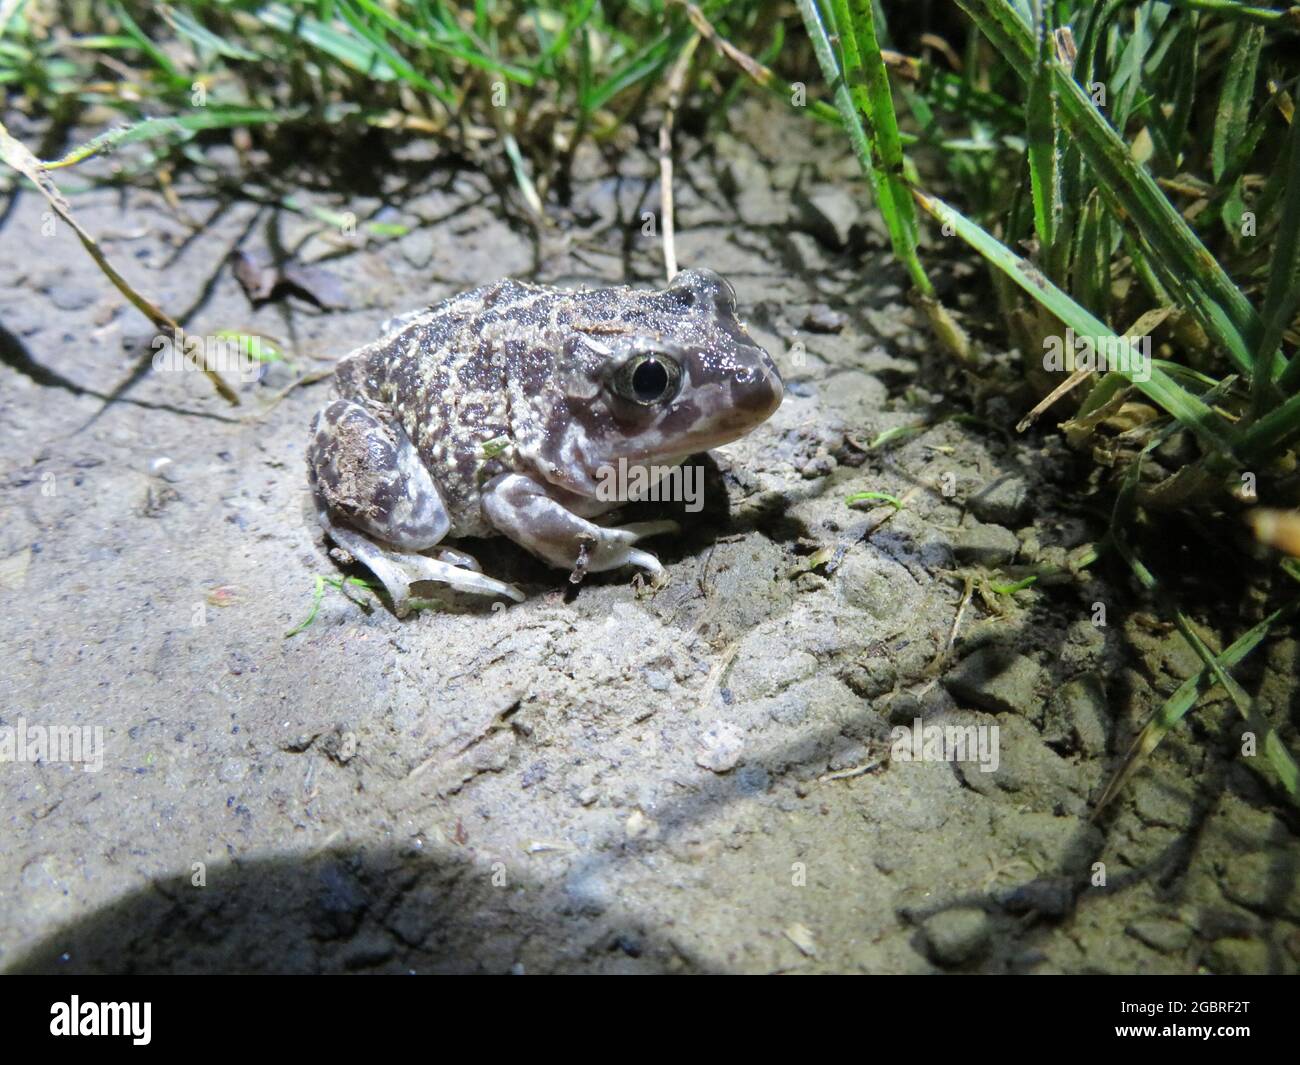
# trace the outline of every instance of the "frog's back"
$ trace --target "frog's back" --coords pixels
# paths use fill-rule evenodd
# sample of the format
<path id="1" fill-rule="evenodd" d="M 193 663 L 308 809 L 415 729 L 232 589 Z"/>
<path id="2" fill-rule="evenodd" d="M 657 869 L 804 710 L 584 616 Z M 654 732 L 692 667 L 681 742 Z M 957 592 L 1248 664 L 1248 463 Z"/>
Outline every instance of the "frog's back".
<path id="1" fill-rule="evenodd" d="M 336 387 L 344 398 L 359 398 L 395 407 L 393 400 L 419 392 L 432 366 L 477 361 L 482 346 L 477 343 L 483 325 L 498 304 L 514 306 L 529 293 L 544 290 L 507 279 L 455 295 L 425 309 L 401 315 L 384 322 L 381 337 L 341 358 L 336 368 Z"/>
<path id="2" fill-rule="evenodd" d="M 340 361 L 336 372 L 339 394 L 392 412 L 435 477 L 452 521 L 454 535 L 479 535 L 486 532 L 479 506 L 479 489 L 489 478 L 508 469 L 511 430 L 509 368 L 518 363 L 522 350 L 539 344 L 550 316 L 551 289 L 505 279 L 452 297 L 429 308 L 394 320 L 395 329 Z"/>

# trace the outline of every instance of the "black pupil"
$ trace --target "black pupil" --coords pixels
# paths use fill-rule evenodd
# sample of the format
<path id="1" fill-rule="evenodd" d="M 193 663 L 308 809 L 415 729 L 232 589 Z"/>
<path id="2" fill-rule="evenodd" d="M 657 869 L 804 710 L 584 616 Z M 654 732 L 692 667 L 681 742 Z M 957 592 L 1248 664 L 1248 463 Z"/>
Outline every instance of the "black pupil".
<path id="1" fill-rule="evenodd" d="M 669 378 L 666 368 L 656 359 L 647 359 L 640 363 L 633 372 L 632 379 L 633 391 L 639 400 L 647 402 L 660 398 L 667 390 Z"/>

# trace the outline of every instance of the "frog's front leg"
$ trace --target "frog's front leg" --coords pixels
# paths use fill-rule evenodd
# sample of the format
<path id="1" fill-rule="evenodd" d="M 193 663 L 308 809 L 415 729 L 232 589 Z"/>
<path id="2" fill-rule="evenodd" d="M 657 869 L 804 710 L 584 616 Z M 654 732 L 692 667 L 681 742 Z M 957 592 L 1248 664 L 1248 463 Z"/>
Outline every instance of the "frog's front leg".
<path id="1" fill-rule="evenodd" d="M 485 485 L 482 506 L 487 519 L 501 533 L 553 566 L 571 571 L 571 579 L 578 581 L 587 572 L 598 572 L 632 564 L 645 570 L 657 580 L 664 575 L 663 567 L 654 556 L 633 546 L 642 538 L 680 530 L 675 521 L 636 523 L 621 527 L 605 527 L 597 525 L 568 510 L 539 483 L 522 474 L 502 474 Z"/>
<path id="2" fill-rule="evenodd" d="M 504 596 L 521 602 L 525 596 L 516 588 L 483 575 L 466 555 L 444 549 L 439 560 L 417 553 L 435 547 L 449 531 L 450 519 L 438 489 L 415 448 L 399 424 L 353 401 L 336 399 L 317 416 L 307 459 L 321 523 L 332 540 L 368 568 L 383 584 L 399 617 L 409 612 L 410 585 L 421 580 L 437 581 L 469 593 Z"/>

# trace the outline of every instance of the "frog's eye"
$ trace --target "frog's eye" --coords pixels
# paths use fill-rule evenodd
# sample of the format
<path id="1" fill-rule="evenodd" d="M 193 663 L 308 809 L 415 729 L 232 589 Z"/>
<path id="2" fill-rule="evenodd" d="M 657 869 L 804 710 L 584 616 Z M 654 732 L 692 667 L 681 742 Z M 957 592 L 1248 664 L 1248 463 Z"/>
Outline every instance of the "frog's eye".
<path id="1" fill-rule="evenodd" d="M 646 406 L 667 402 L 676 397 L 681 384 L 681 369 L 676 360 L 663 353 L 638 354 L 621 366 L 614 375 L 613 386 L 618 395 L 634 403 Z"/>

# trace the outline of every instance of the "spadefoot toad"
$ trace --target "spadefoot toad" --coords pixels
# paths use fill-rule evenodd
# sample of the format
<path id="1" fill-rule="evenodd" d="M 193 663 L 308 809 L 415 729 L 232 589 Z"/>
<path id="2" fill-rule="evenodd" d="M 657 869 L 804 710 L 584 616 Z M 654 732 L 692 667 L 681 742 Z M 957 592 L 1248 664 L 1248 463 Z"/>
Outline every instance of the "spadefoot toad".
<path id="1" fill-rule="evenodd" d="M 606 528 L 591 520 L 623 502 L 597 490 L 612 464 L 642 468 L 652 478 L 692 455 L 743 436 L 770 416 L 782 401 L 782 382 L 772 359 L 747 335 L 730 284 L 710 270 L 684 270 L 661 292 L 623 287 L 574 292 L 503 279 L 386 323 L 386 335 L 340 360 L 335 377 L 337 397 L 315 416 L 307 458 L 319 517 L 330 539 L 369 569 L 383 584 L 399 617 L 407 613 L 412 582 L 439 581 L 463 591 L 523 600 L 517 587 L 485 576 L 472 558 L 454 549 L 424 555 L 448 537 L 504 535 L 551 565 L 580 575 L 633 564 L 657 578 L 664 571 L 655 557 L 634 546 L 646 537 L 676 530 L 667 520 Z"/>

